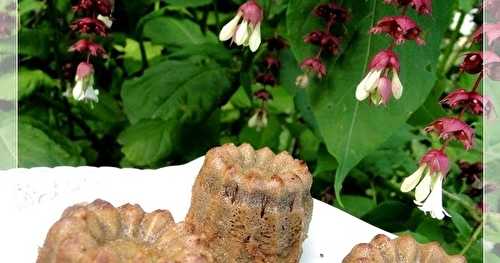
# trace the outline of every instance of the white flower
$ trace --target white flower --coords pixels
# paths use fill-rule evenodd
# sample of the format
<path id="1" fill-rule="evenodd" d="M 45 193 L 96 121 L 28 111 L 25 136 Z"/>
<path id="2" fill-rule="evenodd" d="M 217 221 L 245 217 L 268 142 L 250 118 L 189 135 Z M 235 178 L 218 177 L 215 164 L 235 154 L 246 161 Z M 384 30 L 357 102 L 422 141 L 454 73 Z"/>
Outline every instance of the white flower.
<path id="1" fill-rule="evenodd" d="M 113 23 L 112 19 L 110 17 L 101 15 L 99 14 L 97 17 L 97 19 L 103 22 L 106 26 L 106 27 L 111 28 Z"/>
<path id="2" fill-rule="evenodd" d="M 306 72 L 306 74 L 301 75 L 297 76 L 295 82 L 296 86 L 297 86 L 301 88 L 306 88 L 309 84 L 309 77 Z"/>
<path id="3" fill-rule="evenodd" d="M 266 110 L 261 108 L 256 111 L 254 115 L 250 118 L 248 122 L 248 126 L 251 128 L 256 128 L 257 130 L 258 131 L 263 128 L 267 127 L 268 121 L 267 115 L 267 111 Z"/>
<path id="4" fill-rule="evenodd" d="M 392 92 L 395 99 L 400 99 L 402 95 L 403 91 L 403 86 L 396 71 L 393 71 L 392 82 Z"/>
<path id="5" fill-rule="evenodd" d="M 403 87 L 398 74 L 400 67 L 398 56 L 391 50 L 382 50 L 375 55 L 368 66 L 369 72 L 358 85 L 356 89 L 355 96 L 358 101 L 362 101 L 370 97 L 371 101 L 376 105 L 387 104 L 391 98 L 400 99 L 403 91 Z"/>
<path id="6" fill-rule="evenodd" d="M 98 102 L 98 98 L 99 92 L 98 90 L 94 89 L 93 84 L 94 86 L 94 72 L 93 67 L 90 63 L 83 62 L 79 64 L 75 78 L 76 83 L 72 91 L 72 95 L 75 100 L 80 101 L 85 101 Z"/>
<path id="7" fill-rule="evenodd" d="M 442 220 L 446 216 L 450 217 L 443 207 L 442 200 L 442 191 L 443 175 L 437 173 L 437 176 L 434 176 L 431 188 L 431 192 L 427 198 L 423 203 L 419 202 L 415 202 L 419 207 L 419 209 L 426 213 L 429 212 L 432 218 Z"/>
<path id="8" fill-rule="evenodd" d="M 419 168 L 411 175 L 404 179 L 403 183 L 401 185 L 401 192 L 409 192 L 415 189 L 415 203 L 419 209 L 425 212 L 430 212 L 432 218 L 443 219 L 445 215 L 449 216 L 442 206 L 442 188 L 443 180 L 449 169 L 449 162 L 448 158 L 442 149 L 431 149 L 421 158 Z"/>
<path id="9" fill-rule="evenodd" d="M 222 41 L 226 41 L 232 38 L 238 28 L 238 24 L 240 20 L 242 15 L 241 12 L 237 12 L 239 13 L 230 21 L 223 27 L 219 34 L 219 40 Z"/>
<path id="10" fill-rule="evenodd" d="M 401 187 L 401 191 L 404 192 L 409 192 L 413 190 L 417 185 L 421 178 L 426 167 L 425 165 L 421 165 L 414 173 L 406 178 L 405 179 L 402 184 Z"/>
<path id="11" fill-rule="evenodd" d="M 219 34 L 219 40 L 226 41 L 231 39 L 239 46 L 249 46 L 250 50 L 253 52 L 257 51 L 261 43 L 261 30 L 260 30 L 263 13 L 259 5 L 253 0 L 249 0 L 240 7 L 235 17 L 228 22 L 222 29 Z"/>
<path id="12" fill-rule="evenodd" d="M 367 98 L 374 89 L 376 89 L 377 85 L 379 81 L 382 70 L 371 70 L 365 77 L 358 85 L 356 89 L 356 93 L 355 95 L 357 100 L 362 101 Z"/>

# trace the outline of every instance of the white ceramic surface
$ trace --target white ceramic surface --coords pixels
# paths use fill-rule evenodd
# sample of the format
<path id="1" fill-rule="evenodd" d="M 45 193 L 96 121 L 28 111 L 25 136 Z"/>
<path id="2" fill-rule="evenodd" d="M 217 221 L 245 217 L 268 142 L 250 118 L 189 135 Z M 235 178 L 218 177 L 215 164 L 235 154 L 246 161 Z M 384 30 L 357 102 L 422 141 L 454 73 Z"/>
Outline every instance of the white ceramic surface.
<path id="1" fill-rule="evenodd" d="M 22 263 L 36 262 L 37 248 L 42 245 L 46 234 L 51 225 L 58 219 L 65 208 L 76 203 L 93 201 L 98 198 L 106 200 L 117 206 L 127 203 L 139 203 L 147 212 L 162 208 L 170 210 L 177 222 L 183 219 L 189 207 L 192 184 L 203 162 L 203 157 L 184 165 L 168 167 L 156 170 L 147 170 L 85 167 L 74 168 L 70 167 L 23 169 L 0 172 L 0 206 L 2 210 L 0 217 L 0 242 L 3 258 L 11 262 Z M 309 236 L 304 245 L 304 251 L 301 262 L 306 263 L 339 263 L 355 244 L 368 241 L 375 235 L 381 233 L 392 235 L 327 204 L 315 200 L 312 220 L 309 231 Z"/>

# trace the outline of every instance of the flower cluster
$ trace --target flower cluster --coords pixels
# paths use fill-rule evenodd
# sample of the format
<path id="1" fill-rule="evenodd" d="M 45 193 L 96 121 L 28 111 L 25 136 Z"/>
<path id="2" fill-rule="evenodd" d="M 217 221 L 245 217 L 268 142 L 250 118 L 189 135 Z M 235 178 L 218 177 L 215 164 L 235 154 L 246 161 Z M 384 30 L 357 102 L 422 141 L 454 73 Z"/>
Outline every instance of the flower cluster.
<path id="1" fill-rule="evenodd" d="M 305 59 L 301 64 L 301 68 L 305 73 L 305 74 L 298 76 L 296 80 L 296 85 L 300 87 L 306 87 L 309 83 L 309 75 L 314 75 L 319 78 L 323 78 L 327 72 L 326 66 L 322 61 L 322 56 L 327 55 L 336 55 L 339 53 L 341 46 L 341 38 L 333 32 L 335 27 L 346 22 L 349 17 L 349 14 L 347 10 L 338 4 L 331 2 L 333 3 L 326 3 L 317 5 L 314 9 L 314 14 L 325 22 L 325 27 L 314 31 L 307 34 L 304 38 L 304 42 L 318 47 L 318 51 L 316 55 Z"/>
<path id="2" fill-rule="evenodd" d="M 84 55 L 86 60 L 79 63 L 76 70 L 75 79 L 76 83 L 71 93 L 73 98 L 78 101 L 83 101 L 98 102 L 99 90 L 94 88 L 94 67 L 91 61 L 91 57 L 97 57 L 104 58 L 107 56 L 104 48 L 99 44 L 95 42 L 95 37 L 98 36 L 104 37 L 108 35 L 112 22 L 111 16 L 113 9 L 114 0 L 79 0 L 73 9 L 76 13 L 84 15 L 83 17 L 75 20 L 70 26 L 70 29 L 81 34 L 86 37 L 79 40 L 70 47 L 68 51 L 78 53 Z"/>
<path id="3" fill-rule="evenodd" d="M 249 0 L 239 7 L 236 16 L 227 23 L 222 29 L 219 34 L 219 39 L 222 41 L 230 40 L 240 46 L 248 46 L 253 53 L 258 49 L 261 43 L 261 23 L 263 19 L 263 10 L 255 0 Z"/>
<path id="4" fill-rule="evenodd" d="M 377 53 L 373 58 L 368 67 L 368 73 L 361 82 L 357 85 L 355 96 L 357 100 L 362 101 L 369 98 L 374 105 L 386 105 L 393 96 L 396 99 L 400 99 L 403 91 L 403 86 L 399 78 L 400 66 L 399 57 L 393 50 L 394 46 L 402 44 L 407 41 L 413 41 L 422 46 L 425 42 L 421 36 L 422 31 L 415 21 L 405 15 L 408 7 L 413 7 L 420 15 L 430 15 L 432 11 L 432 0 L 384 0 L 385 3 L 395 5 L 402 9 L 400 16 L 390 16 L 382 17 L 370 30 L 370 34 L 387 34 L 393 41 L 388 48 Z"/>
<path id="5" fill-rule="evenodd" d="M 461 143 L 466 150 L 472 149 L 474 145 L 474 129 L 464 121 L 466 113 L 480 116 L 484 115 L 489 116 L 493 111 L 493 107 L 492 103 L 478 92 L 479 87 L 485 73 L 487 74 L 492 64 L 500 62 L 497 56 L 486 51 L 484 52 L 470 52 L 465 55 L 463 61 L 459 66 L 459 74 L 468 74 L 477 75 L 475 83 L 471 89 L 458 88 L 446 95 L 440 102 L 442 106 L 455 112 L 458 112 L 456 116 L 448 116 L 439 118 L 426 127 L 425 131 L 436 134 L 443 142 L 441 149 L 432 149 L 421 160 L 419 169 L 403 181 L 400 189 L 404 192 L 408 192 L 415 188 L 415 202 L 423 212 L 430 212 L 432 218 L 443 219 L 445 215 L 449 216 L 444 209 L 442 203 L 442 190 L 443 180 L 446 176 L 448 169 L 448 158 L 445 151 L 450 141 L 455 140 Z M 480 179 L 478 175 L 482 169 L 482 163 L 472 165 L 461 162 L 460 165 L 463 176 L 469 184 L 480 185 Z M 475 33 L 471 36 L 474 42 L 479 34 Z M 430 168 L 426 175 L 421 180 L 422 175 L 427 168 Z M 435 164 L 432 169 L 430 163 Z"/>
<path id="6" fill-rule="evenodd" d="M 267 117 L 268 113 L 267 106 L 267 102 L 273 98 L 267 88 L 271 87 L 273 88 L 277 86 L 279 81 L 279 72 L 281 67 L 281 63 L 279 59 L 279 52 L 288 46 L 285 40 L 278 36 L 276 36 L 267 40 L 267 51 L 261 64 L 259 67 L 256 77 L 256 82 L 263 87 L 253 94 L 254 98 L 257 99 L 259 105 L 248 122 L 248 126 L 259 130 L 267 126 L 268 121 Z"/>

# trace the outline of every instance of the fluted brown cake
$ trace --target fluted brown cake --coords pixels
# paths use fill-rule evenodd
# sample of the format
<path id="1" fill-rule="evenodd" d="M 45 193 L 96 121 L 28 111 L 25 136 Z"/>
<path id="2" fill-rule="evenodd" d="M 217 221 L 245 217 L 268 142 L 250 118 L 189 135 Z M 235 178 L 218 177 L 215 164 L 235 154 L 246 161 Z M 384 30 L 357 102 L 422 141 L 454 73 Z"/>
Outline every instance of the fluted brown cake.
<path id="1" fill-rule="evenodd" d="M 369 243 L 364 243 L 356 245 L 348 255 L 344 258 L 343 263 L 466 263 L 466 259 L 462 256 L 453 256 L 447 255 L 445 251 L 441 248 L 439 244 L 435 242 L 424 244 L 419 244 L 410 236 L 406 235 L 392 240 L 384 235 L 378 235 Z"/>
<path id="2" fill-rule="evenodd" d="M 171 263 L 201 263 L 214 262 L 203 238 L 192 233 L 192 229 L 185 223 L 176 224 L 168 210 L 159 210 L 149 213 L 145 213 L 140 206 L 128 204 L 116 208 L 106 201 L 97 200 L 87 205 L 82 204 L 67 208 L 58 222 L 50 229 L 43 247 L 39 250 L 38 263 Z"/>
<path id="3" fill-rule="evenodd" d="M 311 219 L 312 207 L 313 202 L 310 193 L 312 178 L 305 163 L 295 159 L 285 152 L 275 155 L 268 147 L 255 151 L 248 143 L 237 147 L 231 143 L 212 149 L 206 155 L 204 164 L 195 182 L 192 192 L 192 203 L 185 221 L 194 226 L 196 232 L 204 233 L 209 241 L 209 245 L 217 262 L 270 262 L 277 263 L 284 262 L 289 263 L 298 262 L 302 251 L 302 243 L 306 237 L 309 223 Z"/>

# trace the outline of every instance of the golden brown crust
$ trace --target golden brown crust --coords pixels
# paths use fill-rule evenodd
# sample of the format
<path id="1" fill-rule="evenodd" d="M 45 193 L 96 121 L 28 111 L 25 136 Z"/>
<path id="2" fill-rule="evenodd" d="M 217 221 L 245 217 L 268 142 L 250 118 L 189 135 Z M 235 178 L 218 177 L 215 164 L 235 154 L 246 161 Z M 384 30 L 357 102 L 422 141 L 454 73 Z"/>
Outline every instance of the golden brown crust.
<path id="1" fill-rule="evenodd" d="M 217 262 L 298 262 L 302 251 L 301 247 L 306 235 L 312 212 L 312 198 L 310 194 L 312 178 L 305 163 L 295 159 L 285 152 L 275 155 L 268 147 L 256 151 L 248 143 L 237 147 L 231 143 L 210 150 L 205 157 L 205 162 L 193 186 L 191 207 L 187 216 L 186 221 L 195 227 L 195 231 L 204 233 L 210 241 L 209 243 Z"/>
<path id="2" fill-rule="evenodd" d="M 378 235 L 369 243 L 365 243 L 356 245 L 347 256 L 343 259 L 342 263 L 418 263 L 434 263 L 438 262 L 445 263 L 466 263 L 466 259 L 462 256 L 450 256 L 440 247 L 438 243 L 434 242 L 426 244 L 420 244 L 415 241 L 415 239 L 408 235 L 405 235 L 392 240 L 384 235 Z"/>
<path id="3" fill-rule="evenodd" d="M 53 225 L 49 231 L 44 245 L 39 252 L 37 263 L 162 263 L 201 263 L 214 262 L 211 254 L 207 248 L 206 240 L 203 236 L 195 235 L 186 223 L 175 224 L 172 215 L 167 210 L 158 210 L 151 213 L 145 213 L 140 206 L 128 204 L 116 208 L 106 201 L 96 200 L 90 204 L 73 206 L 65 210 L 60 220 Z"/>

